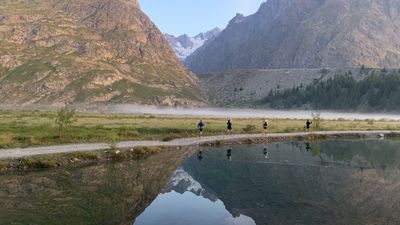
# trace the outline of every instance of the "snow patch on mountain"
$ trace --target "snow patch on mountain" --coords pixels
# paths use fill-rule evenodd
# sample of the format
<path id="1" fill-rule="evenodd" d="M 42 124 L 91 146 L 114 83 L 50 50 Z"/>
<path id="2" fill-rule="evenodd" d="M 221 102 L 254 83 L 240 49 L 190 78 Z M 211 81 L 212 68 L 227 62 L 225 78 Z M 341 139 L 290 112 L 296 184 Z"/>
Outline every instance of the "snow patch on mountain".
<path id="1" fill-rule="evenodd" d="M 189 56 L 194 53 L 197 49 L 204 45 L 205 43 L 214 39 L 221 33 L 221 29 L 220 28 L 216 28 L 212 30 L 204 33 L 201 33 L 193 37 L 190 37 L 186 34 L 176 37 L 173 35 L 168 34 L 164 34 L 165 37 L 174 51 L 177 57 L 182 61 L 183 61 Z"/>
<path id="2" fill-rule="evenodd" d="M 201 194 L 201 193 L 204 189 L 201 184 L 197 181 L 189 174 L 181 168 L 178 168 L 174 173 L 171 179 L 170 184 L 172 187 L 176 187 L 180 185 L 180 184 L 184 184 L 184 189 L 185 191 L 189 191 L 197 194 Z"/>

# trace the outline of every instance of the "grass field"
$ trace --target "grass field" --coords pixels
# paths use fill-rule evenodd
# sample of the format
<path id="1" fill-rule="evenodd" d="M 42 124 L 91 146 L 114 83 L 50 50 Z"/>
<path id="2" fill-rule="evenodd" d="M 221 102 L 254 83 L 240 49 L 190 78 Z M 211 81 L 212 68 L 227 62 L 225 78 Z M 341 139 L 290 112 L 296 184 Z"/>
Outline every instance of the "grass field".
<path id="1" fill-rule="evenodd" d="M 48 112 L 28 112 L 0 111 L 0 148 L 22 147 L 59 144 L 66 143 L 109 142 L 128 140 L 158 140 L 167 141 L 172 139 L 197 136 L 198 135 L 197 124 L 199 118 L 189 117 L 139 115 L 125 115 L 77 114 L 78 122 L 74 123 L 67 131 L 65 137 L 61 139 L 58 133 L 58 129 L 55 123 L 56 113 Z M 392 121 L 350 121 L 339 120 L 335 121 L 321 121 L 320 128 L 315 130 L 327 131 L 332 130 L 338 131 L 345 130 L 400 130 L 400 122 Z M 281 133 L 298 132 L 303 131 L 305 121 L 299 120 L 281 119 L 275 120 L 269 119 L 270 127 L 268 132 Z M 234 133 L 258 133 L 262 132 L 262 120 L 256 119 L 233 118 L 234 122 Z M 226 118 L 205 118 L 206 127 L 204 136 L 225 134 L 226 128 Z"/>

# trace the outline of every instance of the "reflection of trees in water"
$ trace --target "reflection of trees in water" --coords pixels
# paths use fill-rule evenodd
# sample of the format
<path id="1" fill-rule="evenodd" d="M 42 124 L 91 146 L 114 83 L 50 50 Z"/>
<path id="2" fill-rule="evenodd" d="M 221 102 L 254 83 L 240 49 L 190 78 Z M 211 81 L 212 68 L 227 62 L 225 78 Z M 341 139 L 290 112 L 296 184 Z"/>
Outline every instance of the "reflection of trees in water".
<path id="1" fill-rule="evenodd" d="M 185 157 L 184 151 L 169 151 L 152 156 L 147 159 L 137 161 L 102 164 L 74 169 L 12 174 L 0 176 L 0 224 L 20 224 L 45 225 L 59 224 L 112 225 L 128 224 L 147 207 L 158 194 L 167 182 L 172 173 Z"/>
<path id="2" fill-rule="evenodd" d="M 370 140 L 358 141 L 346 140 L 344 141 L 325 141 L 321 143 L 321 148 L 324 154 L 330 156 L 333 160 L 338 161 L 338 160 L 348 162 L 352 165 L 357 167 L 357 166 L 370 168 L 393 169 L 400 169 L 400 152 L 399 150 L 400 142 L 396 141 L 384 140 Z"/>
<path id="3" fill-rule="evenodd" d="M 377 142 L 361 144 L 345 141 L 338 141 L 339 144 L 335 147 L 335 141 L 323 141 L 316 146 L 318 150 L 313 150 L 315 144 L 310 143 L 311 149 L 307 152 L 305 143 L 299 142 L 303 149 L 292 147 L 297 144 L 288 144 L 270 145 L 269 163 L 263 163 L 259 161 L 260 147 L 255 147 L 242 152 L 235 149 L 233 162 L 228 162 L 218 155 L 214 148 L 212 153 L 204 151 L 207 156 L 201 164 L 195 164 L 191 158 L 182 165 L 201 185 L 221 199 L 229 211 L 234 215 L 247 215 L 254 219 L 257 224 L 358 224 L 400 224 L 400 217 L 398 213 L 400 209 L 396 196 L 400 196 L 400 173 L 398 169 L 388 169 L 383 171 L 379 168 L 368 167 L 361 169 L 355 162 L 348 164 L 342 162 L 356 158 L 364 158 L 369 159 L 374 155 L 380 155 L 375 145 L 385 148 L 388 143 Z M 381 157 L 371 161 L 371 165 L 387 162 L 385 157 Z M 331 162 L 326 166 L 321 163 L 321 158 Z M 351 151 L 354 155 L 350 157 L 347 153 L 343 153 L 346 149 Z M 399 153 L 390 151 L 384 153 L 395 156 Z M 286 161 L 282 159 L 289 159 L 288 163 L 278 163 Z M 375 149 L 364 152 L 369 147 Z M 225 150 L 220 150 L 221 154 L 227 153 Z M 246 152 L 249 156 L 243 156 Z M 246 160 L 239 159 L 241 156 Z M 247 160 L 252 157 L 253 161 Z"/>

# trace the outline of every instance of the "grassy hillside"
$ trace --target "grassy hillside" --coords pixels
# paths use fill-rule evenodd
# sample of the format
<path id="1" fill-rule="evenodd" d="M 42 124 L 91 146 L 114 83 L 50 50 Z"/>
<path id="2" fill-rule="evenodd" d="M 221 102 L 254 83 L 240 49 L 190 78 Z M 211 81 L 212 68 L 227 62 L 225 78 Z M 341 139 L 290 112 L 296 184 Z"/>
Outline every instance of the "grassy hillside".
<path id="1" fill-rule="evenodd" d="M 181 65 L 159 31 L 144 13 L 138 7 L 136 1 L 76 0 L 65 1 L 57 0 L 4 0 L 0 6 L 0 101 L 9 104 L 35 103 L 58 104 L 74 102 L 94 103 L 101 102 L 136 103 L 162 105 L 197 105 L 202 104 L 202 97 L 197 85 L 197 79 Z"/>

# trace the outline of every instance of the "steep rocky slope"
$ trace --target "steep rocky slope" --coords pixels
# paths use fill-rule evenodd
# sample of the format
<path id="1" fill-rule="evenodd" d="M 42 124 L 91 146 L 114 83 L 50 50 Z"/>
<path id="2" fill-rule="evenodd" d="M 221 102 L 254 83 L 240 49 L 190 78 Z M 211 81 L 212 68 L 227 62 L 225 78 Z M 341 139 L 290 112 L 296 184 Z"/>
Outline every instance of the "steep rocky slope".
<path id="1" fill-rule="evenodd" d="M 261 5 L 256 14 L 246 17 L 239 14 L 231 20 L 227 28 L 213 41 L 198 50 L 184 62 L 194 73 L 216 72 L 229 70 L 254 68 L 261 69 L 267 68 L 271 69 L 284 68 L 321 68 L 328 67 L 332 68 L 359 67 L 363 65 L 372 68 L 393 68 L 400 67 L 400 2 L 395 0 L 269 0 Z"/>
<path id="2" fill-rule="evenodd" d="M 335 75 L 343 75 L 350 72 L 355 79 L 363 79 L 374 71 L 367 73 L 360 73 L 360 69 L 283 69 L 257 70 L 253 70 L 242 70 L 222 72 L 203 74 L 198 75 L 200 80 L 201 86 L 205 94 L 205 97 L 209 104 L 222 107 L 250 107 L 252 108 L 261 107 L 259 101 L 268 96 L 271 91 L 281 91 L 295 87 L 305 87 L 311 84 L 316 80 L 326 80 L 335 77 Z"/>
<path id="3" fill-rule="evenodd" d="M 202 100 L 195 76 L 182 66 L 157 28 L 140 9 L 137 0 L 3 0 L 0 6 L 0 102 L 10 104 L 35 103 L 57 104 L 66 102 L 105 103 L 132 103 L 166 105 L 200 105 Z"/>

